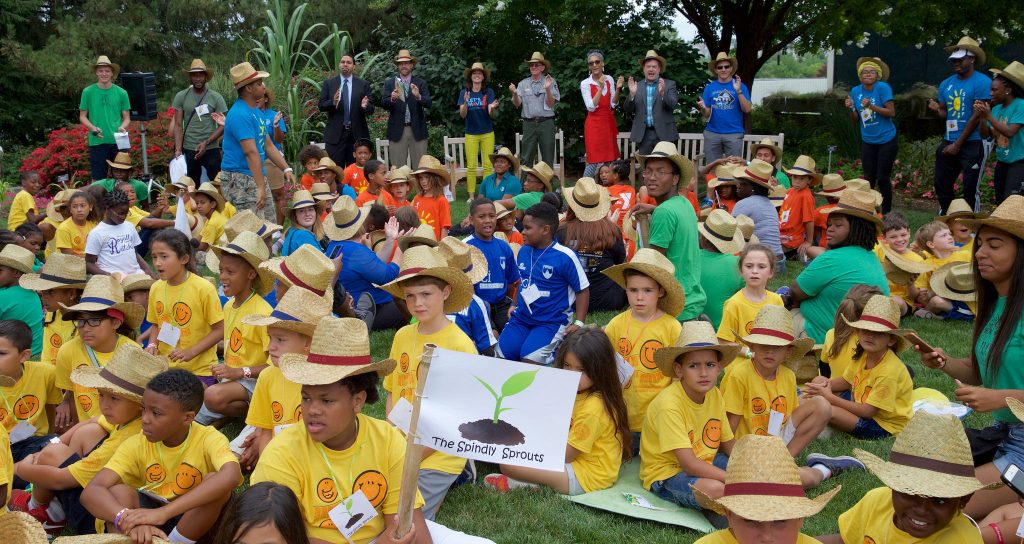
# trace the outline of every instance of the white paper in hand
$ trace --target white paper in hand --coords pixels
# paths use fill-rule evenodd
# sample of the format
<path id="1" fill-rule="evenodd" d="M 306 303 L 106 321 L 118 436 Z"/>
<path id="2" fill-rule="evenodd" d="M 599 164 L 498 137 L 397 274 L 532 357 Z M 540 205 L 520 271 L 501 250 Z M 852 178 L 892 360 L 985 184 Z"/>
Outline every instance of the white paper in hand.
<path id="1" fill-rule="evenodd" d="M 174 223 L 174 228 L 185 234 L 190 241 L 192 238 L 191 230 L 189 227 L 189 219 L 185 209 L 185 203 L 182 199 L 178 199 L 178 202 L 176 206 L 176 213 Z"/>
<path id="2" fill-rule="evenodd" d="M 115 142 L 117 146 L 120 151 L 130 151 L 131 147 L 129 133 L 125 131 L 120 132 L 115 132 Z"/>
<path id="3" fill-rule="evenodd" d="M 187 164 L 184 155 L 179 155 L 178 157 L 171 160 L 169 164 L 169 174 L 170 182 L 173 183 L 177 182 L 180 177 L 186 175 L 187 171 Z"/>

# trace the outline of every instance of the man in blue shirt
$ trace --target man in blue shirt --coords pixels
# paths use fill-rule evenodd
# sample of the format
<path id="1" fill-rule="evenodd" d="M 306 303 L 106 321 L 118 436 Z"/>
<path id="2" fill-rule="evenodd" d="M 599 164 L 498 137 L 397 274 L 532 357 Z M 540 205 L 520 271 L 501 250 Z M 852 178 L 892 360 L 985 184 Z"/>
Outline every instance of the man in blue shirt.
<path id="1" fill-rule="evenodd" d="M 704 150 L 709 164 L 723 157 L 737 157 L 742 155 L 742 139 L 745 132 L 743 121 L 743 115 L 750 112 L 752 105 L 749 99 L 749 90 L 735 74 L 737 69 L 737 59 L 721 51 L 710 64 L 711 72 L 717 77 L 706 86 L 698 102 L 703 118 L 707 123 L 704 133 Z"/>
<path id="2" fill-rule="evenodd" d="M 266 201 L 270 188 L 265 175 L 264 162 L 268 157 L 277 166 L 283 170 L 285 178 L 295 184 L 294 174 L 272 140 L 272 129 L 262 110 L 257 106 L 267 92 L 263 79 L 269 76 L 268 72 L 256 71 L 248 61 L 232 67 L 230 71 L 233 83 L 238 93 L 238 98 L 230 108 L 224 122 L 223 155 L 221 165 L 223 194 L 239 211 L 250 210 L 270 222 L 276 221 L 275 207 Z"/>
<path id="3" fill-rule="evenodd" d="M 974 113 L 973 105 L 977 101 L 991 101 L 991 79 L 975 70 L 976 64 L 985 64 L 985 53 L 977 42 L 969 37 L 964 37 L 955 45 L 946 47 L 954 74 L 939 84 L 937 100 L 929 100 L 929 109 L 945 117 L 945 135 L 936 152 L 934 188 L 940 205 L 939 215 L 945 214 L 955 195 L 954 185 L 959 174 L 963 174 L 963 197 L 976 211 L 980 210 L 980 194 L 977 190 L 978 180 L 985 163 L 984 149 L 979 131 L 980 117 Z"/>

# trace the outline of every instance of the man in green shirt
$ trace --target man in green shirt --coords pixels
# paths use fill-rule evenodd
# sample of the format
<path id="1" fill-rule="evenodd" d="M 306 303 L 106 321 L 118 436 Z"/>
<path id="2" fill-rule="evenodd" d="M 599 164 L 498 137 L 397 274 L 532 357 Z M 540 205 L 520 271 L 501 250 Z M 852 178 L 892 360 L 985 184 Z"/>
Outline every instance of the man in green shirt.
<path id="1" fill-rule="evenodd" d="M 115 142 L 115 133 L 126 130 L 129 123 L 130 104 L 127 92 L 121 87 L 113 83 L 119 72 L 119 65 L 112 63 L 107 56 L 101 55 L 92 66 L 98 82 L 83 89 L 80 101 L 80 123 L 89 130 L 90 173 L 93 180 L 99 180 L 106 177 L 107 169 L 106 161 L 114 159 L 119 150 Z"/>
<path id="2" fill-rule="evenodd" d="M 695 320 L 702 313 L 707 298 L 699 280 L 701 273 L 696 213 L 688 200 L 680 196 L 680 191 L 684 189 L 694 176 L 693 162 L 680 154 L 674 142 L 659 142 L 651 153 L 640 157 L 644 181 L 650 195 L 657 203 L 656 207 L 639 203 L 634 209 L 634 213 L 652 213 L 648 246 L 666 255 L 676 268 L 675 275 L 684 289 L 686 299 L 684 309 L 678 317 L 680 321 Z"/>
<path id="3" fill-rule="evenodd" d="M 112 191 L 117 184 L 122 181 L 127 181 L 131 184 L 136 196 L 137 201 L 141 207 L 148 210 L 149 198 L 149 189 L 147 184 L 137 179 L 131 178 L 133 167 L 131 160 L 130 154 L 125 152 L 118 152 L 113 161 L 106 161 L 109 168 L 109 177 L 94 182 L 93 185 L 100 185 L 107 191 Z"/>
<path id="4" fill-rule="evenodd" d="M 177 93 L 173 99 L 175 156 L 185 155 L 187 175 L 194 180 L 201 180 L 201 170 L 205 168 L 208 178 L 213 180 L 221 169 L 222 156 L 220 146 L 220 140 L 224 129 L 212 119 L 212 113 L 226 114 L 227 110 L 226 102 L 222 95 L 207 86 L 208 81 L 213 78 L 213 72 L 207 68 L 201 59 L 194 59 L 187 72 L 192 86 Z"/>

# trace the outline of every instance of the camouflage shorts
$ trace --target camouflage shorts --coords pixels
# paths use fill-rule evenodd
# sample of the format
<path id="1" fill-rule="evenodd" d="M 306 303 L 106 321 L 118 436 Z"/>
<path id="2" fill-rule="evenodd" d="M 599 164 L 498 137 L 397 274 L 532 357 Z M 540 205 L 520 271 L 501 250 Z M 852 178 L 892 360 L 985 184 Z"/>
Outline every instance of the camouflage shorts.
<path id="1" fill-rule="evenodd" d="M 243 173 L 222 171 L 221 176 L 223 196 L 236 207 L 238 211 L 250 210 L 267 221 L 272 223 L 276 222 L 276 217 L 271 190 L 266 178 L 264 178 L 265 202 L 262 209 L 256 209 L 257 196 L 256 185 L 254 177 Z"/>

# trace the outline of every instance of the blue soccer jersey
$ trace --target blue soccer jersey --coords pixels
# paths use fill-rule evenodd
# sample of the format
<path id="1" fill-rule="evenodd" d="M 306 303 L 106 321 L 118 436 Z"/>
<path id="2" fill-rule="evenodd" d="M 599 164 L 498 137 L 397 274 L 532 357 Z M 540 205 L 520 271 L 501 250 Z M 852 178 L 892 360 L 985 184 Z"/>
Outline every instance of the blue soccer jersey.
<path id="1" fill-rule="evenodd" d="M 474 235 L 470 235 L 462 241 L 481 250 L 487 260 L 488 270 L 487 276 L 474 286 L 475 294 L 488 303 L 492 304 L 502 301 L 507 294 L 509 287 L 520 280 L 520 276 L 515 257 L 509 244 L 503 240 L 496 238 L 486 241 L 481 240 Z"/>
<path id="2" fill-rule="evenodd" d="M 549 247 L 539 249 L 525 244 L 518 253 L 518 267 L 522 282 L 519 289 L 519 295 L 513 317 L 525 322 L 540 323 L 568 323 L 573 312 L 576 293 L 589 287 L 589 282 L 575 252 L 554 241 Z"/>
<path id="3" fill-rule="evenodd" d="M 497 339 L 494 334 L 493 327 L 489 317 L 489 306 L 478 296 L 474 295 L 469 305 L 461 311 L 454 314 L 449 314 L 448 318 L 456 324 L 473 342 L 479 353 L 483 353 L 497 343 Z"/>

